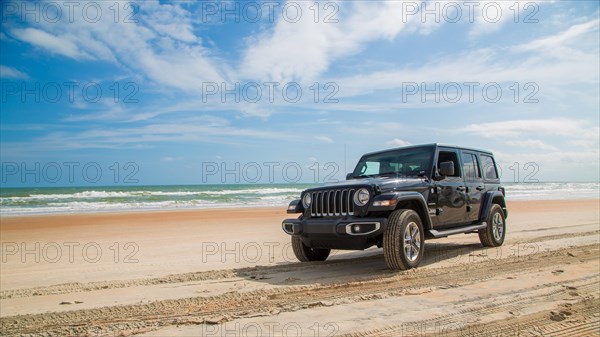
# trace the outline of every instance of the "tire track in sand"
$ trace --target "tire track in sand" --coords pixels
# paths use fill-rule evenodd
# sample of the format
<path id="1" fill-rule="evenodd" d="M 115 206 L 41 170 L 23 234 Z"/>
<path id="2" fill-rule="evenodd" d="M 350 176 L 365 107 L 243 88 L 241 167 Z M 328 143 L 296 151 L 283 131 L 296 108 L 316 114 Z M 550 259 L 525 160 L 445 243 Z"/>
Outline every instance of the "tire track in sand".
<path id="1" fill-rule="evenodd" d="M 293 286 L 247 292 L 232 292 L 217 296 L 207 297 L 195 297 L 173 300 L 165 300 L 142 304 L 137 304 L 42 314 L 13 316 L 0 319 L 3 335 L 41 334 L 52 335 L 128 335 L 147 331 L 170 325 L 185 324 L 213 324 L 238 318 L 276 315 L 281 312 L 292 311 L 314 307 L 337 305 L 383 298 L 401 296 L 430 291 L 434 288 L 460 287 L 507 274 L 516 275 L 543 268 L 551 268 L 564 263 L 573 263 L 599 260 L 600 254 L 599 246 L 595 244 L 507 258 L 455 265 L 449 267 L 418 269 L 366 280 Z M 298 266 L 289 266 L 285 268 L 293 268 Z M 593 282 L 597 286 L 598 280 Z"/>

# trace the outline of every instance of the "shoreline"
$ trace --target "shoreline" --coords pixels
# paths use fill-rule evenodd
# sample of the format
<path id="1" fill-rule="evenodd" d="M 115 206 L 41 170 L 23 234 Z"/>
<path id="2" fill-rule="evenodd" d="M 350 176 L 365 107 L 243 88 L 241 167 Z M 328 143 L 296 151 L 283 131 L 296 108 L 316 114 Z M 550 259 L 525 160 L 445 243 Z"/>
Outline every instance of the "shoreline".
<path id="1" fill-rule="evenodd" d="M 4 214 L 0 213 L 0 219 L 33 218 L 71 216 L 92 216 L 111 215 L 115 216 L 119 215 L 140 214 L 151 213 L 156 214 L 169 213 L 174 214 L 185 213 L 229 211 L 239 209 L 250 210 L 279 209 L 286 210 L 287 204 L 269 206 L 265 205 L 235 205 L 228 207 L 215 207 L 195 208 L 191 207 L 171 208 L 128 209 L 116 210 L 105 210 L 107 211 L 98 210 L 67 212 L 38 213 L 22 214 Z M 587 198 L 565 199 L 512 199 L 506 198 L 507 205 L 514 203 L 537 203 L 541 202 L 550 203 L 575 203 L 593 201 L 597 201 L 600 208 L 600 198 Z"/>
<path id="2" fill-rule="evenodd" d="M 287 209 L 287 204 L 284 205 L 274 206 L 249 206 L 237 205 L 229 207 L 217 207 L 195 208 L 191 207 L 171 208 L 128 209 L 99 211 L 98 210 L 70 212 L 35 213 L 25 214 L 0 214 L 0 219 L 20 218 L 27 217 L 42 217 L 65 216 L 74 215 L 72 216 L 87 215 L 110 215 L 129 214 L 152 213 L 169 213 L 190 212 L 213 211 L 228 211 L 234 209 Z"/>
<path id="3" fill-rule="evenodd" d="M 301 184 L 284 184 L 254 185 L 239 184 L 235 185 L 196 185 L 104 187 L 86 187 L 39 189 L 19 188 L 11 190 L 3 188 L 0 194 L 0 219 L 28 216 L 41 216 L 71 214 L 134 213 L 144 212 L 216 209 L 227 209 L 277 207 L 286 207 L 291 200 L 298 198 L 304 189 L 312 186 Z M 542 183 L 505 183 L 507 201 L 533 201 L 537 200 L 554 201 L 600 199 L 600 182 L 587 183 L 575 182 L 546 182 Z"/>

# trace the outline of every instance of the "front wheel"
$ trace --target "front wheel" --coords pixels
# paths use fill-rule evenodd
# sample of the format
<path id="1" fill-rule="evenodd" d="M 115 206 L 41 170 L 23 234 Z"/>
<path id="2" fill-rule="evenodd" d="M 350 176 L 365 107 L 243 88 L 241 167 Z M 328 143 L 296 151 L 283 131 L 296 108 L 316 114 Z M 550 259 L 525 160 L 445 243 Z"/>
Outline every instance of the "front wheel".
<path id="1" fill-rule="evenodd" d="M 388 219 L 388 226 L 383 236 L 383 241 L 384 256 L 386 263 L 391 270 L 407 270 L 418 266 L 422 259 L 424 254 L 424 234 L 422 222 L 419 216 L 415 211 L 407 209 L 401 209 L 393 212 Z"/>
<path id="2" fill-rule="evenodd" d="M 292 236 L 291 240 L 294 253 L 297 259 L 302 262 L 317 261 L 325 261 L 329 255 L 331 250 L 330 249 L 326 249 L 312 248 L 305 245 L 300 238 L 296 236 Z"/>
<path id="3" fill-rule="evenodd" d="M 493 204 L 490 210 L 487 221 L 487 227 L 478 231 L 479 237 L 481 242 L 483 246 L 488 247 L 497 247 L 502 245 L 504 241 L 505 237 L 506 224 L 504 211 L 501 206 L 497 204 Z"/>

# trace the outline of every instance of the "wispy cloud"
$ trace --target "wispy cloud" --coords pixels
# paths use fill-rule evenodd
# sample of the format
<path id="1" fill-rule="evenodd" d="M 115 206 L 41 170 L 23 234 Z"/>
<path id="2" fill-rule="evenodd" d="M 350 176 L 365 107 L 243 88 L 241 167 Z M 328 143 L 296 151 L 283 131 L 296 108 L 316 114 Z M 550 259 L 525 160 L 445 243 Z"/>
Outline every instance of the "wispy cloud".
<path id="1" fill-rule="evenodd" d="M 501 137 L 515 137 L 525 135 L 539 134 L 550 135 L 558 135 L 574 137 L 584 137 L 599 136 L 600 130 L 594 126 L 590 126 L 585 120 L 561 119 L 542 119 L 538 120 L 512 120 L 486 123 L 470 124 L 459 131 L 478 135 L 484 137 L 492 138 Z"/>
<path id="2" fill-rule="evenodd" d="M 28 79 L 29 77 L 27 74 L 20 71 L 14 68 L 2 65 L 0 65 L 0 76 L 1 78 L 12 79 Z"/>
<path id="3" fill-rule="evenodd" d="M 66 151 L 76 149 L 99 149 L 103 148 L 114 149 L 141 147 L 148 148 L 160 144 L 178 143 L 182 144 L 205 143 L 233 144 L 250 140 L 292 140 L 296 137 L 283 132 L 250 128 L 243 128 L 231 126 L 226 123 L 212 122 L 210 117 L 203 122 L 199 120 L 175 123 L 171 122 L 163 123 L 153 123 L 140 126 L 114 127 L 109 129 L 97 128 L 92 128 L 81 131 L 62 130 L 54 132 L 30 141 L 38 145 L 33 147 L 28 143 L 2 142 L 3 148 L 18 148 L 23 152 Z"/>
<path id="4" fill-rule="evenodd" d="M 395 138 L 385 144 L 387 144 L 388 145 L 401 147 L 402 146 L 406 146 L 411 145 L 411 143 L 407 141 L 401 139 Z"/>
<path id="5" fill-rule="evenodd" d="M 398 69 L 378 71 L 334 79 L 340 86 L 339 97 L 364 96 L 381 90 L 402 89 L 408 83 L 439 83 L 443 85 L 447 83 L 460 83 L 473 82 L 481 85 L 489 83 L 510 83 L 517 82 L 521 85 L 528 83 L 535 83 L 542 88 L 540 95 L 546 94 L 548 98 L 557 95 L 563 96 L 566 92 L 562 89 L 573 84 L 598 84 L 600 67 L 597 61 L 598 47 L 590 38 L 597 37 L 599 22 L 595 20 L 583 24 L 575 25 L 560 33 L 507 47 L 487 47 L 454 54 L 439 55 L 427 61 L 419 67 L 411 66 Z M 469 103 L 468 99 L 460 101 Z M 421 99 L 420 93 L 416 98 Z"/>
<path id="6" fill-rule="evenodd" d="M 162 85 L 190 92 L 200 92 L 204 81 L 221 82 L 228 67 L 200 44 L 201 38 L 194 35 L 191 14 L 178 3 L 171 5 L 162 5 L 155 1 L 144 2 L 144 12 L 133 12 L 133 6 L 129 6 L 129 12 L 123 10 L 123 17 L 133 16 L 139 19 L 138 23 L 130 22 L 115 23 L 112 15 L 103 15 L 98 22 L 89 22 L 85 20 L 50 22 L 43 20 L 37 22 L 37 27 L 11 29 L 10 32 L 15 38 L 41 48 L 48 52 L 65 56 L 78 60 L 96 59 L 116 63 L 144 76 Z M 111 3 L 100 2 L 104 13 L 111 13 Z M 68 12 L 68 8 L 63 5 L 62 12 Z"/>
<path id="7" fill-rule="evenodd" d="M 72 58 L 77 60 L 88 59 L 93 59 L 90 55 L 80 50 L 76 43 L 70 40 L 68 36 L 57 36 L 36 28 L 27 28 L 23 29 L 15 29 L 10 32 L 18 39 L 44 49 L 48 52 Z"/>
<path id="8" fill-rule="evenodd" d="M 334 143 L 333 139 L 329 137 L 325 136 L 316 136 L 315 139 L 316 139 L 323 142 L 328 143 Z"/>
<path id="9" fill-rule="evenodd" d="M 520 147 L 530 149 L 537 149 L 547 151 L 558 151 L 558 148 L 554 146 L 547 144 L 540 140 L 534 139 L 527 139 L 525 140 L 514 140 L 506 141 L 505 143 L 506 145 Z"/>
<path id="10" fill-rule="evenodd" d="M 539 22 L 539 16 L 540 6 L 551 1 L 539 1 L 516 2 L 488 0 L 478 0 L 480 1 L 470 3 L 471 8 L 464 8 L 464 10 L 469 10 L 473 16 L 474 25 L 469 34 L 473 38 L 480 37 L 484 35 L 496 32 L 502 29 L 502 27 L 512 21 L 518 24 L 534 24 Z"/>
<path id="11" fill-rule="evenodd" d="M 441 24 L 420 20 L 420 15 L 405 15 L 405 7 L 402 2 L 390 1 L 365 3 L 361 2 L 340 2 L 331 2 L 331 20 L 338 20 L 334 22 L 327 22 L 323 16 L 316 23 L 313 16 L 305 15 L 297 22 L 291 22 L 282 17 L 278 21 L 273 29 L 263 32 L 257 37 L 248 39 L 248 45 L 239 69 L 244 77 L 284 82 L 290 81 L 311 82 L 327 71 L 333 62 L 343 57 L 351 56 L 363 50 L 368 42 L 379 40 L 391 40 L 403 31 L 411 33 L 430 32 Z M 311 13 L 312 2 L 296 2 L 304 13 Z M 352 13 L 342 17 L 342 13 Z"/>

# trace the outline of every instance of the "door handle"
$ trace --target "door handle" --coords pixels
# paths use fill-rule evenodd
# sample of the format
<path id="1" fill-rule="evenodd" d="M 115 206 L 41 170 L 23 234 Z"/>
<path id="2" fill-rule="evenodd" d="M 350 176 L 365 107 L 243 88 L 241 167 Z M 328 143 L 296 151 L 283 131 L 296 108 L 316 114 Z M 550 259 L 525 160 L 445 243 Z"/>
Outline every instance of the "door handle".
<path id="1" fill-rule="evenodd" d="M 462 192 L 466 190 L 466 188 L 464 186 L 460 186 L 456 188 L 457 191 L 461 191 Z"/>
<path id="2" fill-rule="evenodd" d="M 485 187 L 483 186 L 478 186 L 477 185 L 476 190 L 481 191 L 485 189 Z"/>

